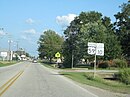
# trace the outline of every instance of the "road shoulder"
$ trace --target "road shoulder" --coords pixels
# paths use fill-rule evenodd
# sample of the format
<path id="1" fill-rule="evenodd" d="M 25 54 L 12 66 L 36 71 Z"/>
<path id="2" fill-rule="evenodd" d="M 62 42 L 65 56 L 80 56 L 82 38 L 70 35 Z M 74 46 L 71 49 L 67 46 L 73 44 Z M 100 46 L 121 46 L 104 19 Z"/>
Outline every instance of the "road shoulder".
<path id="1" fill-rule="evenodd" d="M 79 86 L 79 87 L 83 88 L 88 91 L 94 94 L 99 96 L 100 97 L 129 97 L 130 95 L 126 94 L 118 93 L 111 92 L 107 90 L 102 89 L 95 87 L 83 84 L 77 82 L 64 76 L 59 73 L 61 70 L 51 69 L 53 68 L 48 68 L 44 66 L 42 66 L 53 73 L 57 74 L 61 76 L 63 77 L 61 78 L 65 78 L 64 79 L 69 81 L 74 84 Z"/>

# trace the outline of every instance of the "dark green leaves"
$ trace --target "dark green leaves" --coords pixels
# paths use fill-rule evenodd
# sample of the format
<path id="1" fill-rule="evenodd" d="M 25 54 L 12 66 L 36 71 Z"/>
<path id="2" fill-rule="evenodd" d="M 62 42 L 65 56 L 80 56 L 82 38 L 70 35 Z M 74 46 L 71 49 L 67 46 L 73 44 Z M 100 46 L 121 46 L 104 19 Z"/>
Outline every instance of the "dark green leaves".
<path id="1" fill-rule="evenodd" d="M 40 37 L 38 42 L 39 46 L 38 48 L 39 54 L 40 55 L 42 55 L 39 57 L 43 58 L 45 56 L 50 59 L 51 62 L 51 59 L 55 56 L 53 55 L 57 52 L 61 52 L 61 50 L 62 46 L 61 48 L 63 41 L 63 37 L 62 37 L 57 34 L 55 34 L 57 33 L 51 30 L 48 30 L 44 32 L 43 33 Z"/>

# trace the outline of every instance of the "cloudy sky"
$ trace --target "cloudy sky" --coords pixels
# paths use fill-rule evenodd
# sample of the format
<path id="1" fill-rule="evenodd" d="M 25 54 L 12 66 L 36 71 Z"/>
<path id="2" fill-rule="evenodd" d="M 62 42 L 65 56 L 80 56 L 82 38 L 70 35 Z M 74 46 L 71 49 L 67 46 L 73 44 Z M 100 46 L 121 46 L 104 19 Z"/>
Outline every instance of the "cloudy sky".
<path id="1" fill-rule="evenodd" d="M 34 56 L 38 55 L 37 48 L 38 47 L 37 42 L 38 40 L 43 31 L 50 29 L 55 31 L 61 35 L 63 35 L 63 29 L 65 29 L 74 18 L 74 17 L 79 15 L 82 11 L 96 11 L 100 12 L 105 16 L 106 16 L 110 17 L 114 22 L 115 20 L 113 15 L 120 11 L 119 5 L 123 4 L 123 3 L 128 1 L 126 0 L 0 0 L 0 49 L 8 49 L 8 40 L 12 40 L 11 47 L 12 50 L 16 50 L 17 48 L 16 46 L 18 42 L 19 47 L 24 49 L 29 53 Z"/>

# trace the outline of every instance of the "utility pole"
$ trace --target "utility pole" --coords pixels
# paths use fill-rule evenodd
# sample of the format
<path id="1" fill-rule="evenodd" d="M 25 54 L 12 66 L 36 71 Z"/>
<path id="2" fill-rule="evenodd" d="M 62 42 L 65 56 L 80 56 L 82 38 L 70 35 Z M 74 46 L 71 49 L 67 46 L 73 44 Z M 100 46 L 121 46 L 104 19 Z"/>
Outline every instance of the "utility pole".
<path id="1" fill-rule="evenodd" d="M 11 43 L 14 41 L 11 40 L 11 36 L 9 36 L 8 44 L 9 42 L 8 46 L 9 44 L 9 60 L 10 62 L 12 58 L 11 53 Z"/>
<path id="2" fill-rule="evenodd" d="M 71 55 L 72 53 L 71 58 L 71 67 L 73 70 L 74 64 L 74 38 L 77 33 L 77 31 L 74 31 L 72 27 L 73 26 L 73 22 L 72 25 L 71 24 L 69 29 L 70 31 L 69 30 L 71 41 L 72 52 Z"/>
<path id="3" fill-rule="evenodd" d="M 72 62 L 71 67 L 73 70 L 73 66 L 74 62 L 73 64 L 74 60 L 73 49 L 72 51 Z"/>

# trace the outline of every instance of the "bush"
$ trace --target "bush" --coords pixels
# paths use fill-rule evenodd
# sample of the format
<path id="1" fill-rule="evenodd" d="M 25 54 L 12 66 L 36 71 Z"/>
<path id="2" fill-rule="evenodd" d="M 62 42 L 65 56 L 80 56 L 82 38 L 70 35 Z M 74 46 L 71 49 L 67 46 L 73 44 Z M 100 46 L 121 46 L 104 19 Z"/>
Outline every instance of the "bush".
<path id="1" fill-rule="evenodd" d="M 126 68 L 128 66 L 126 61 L 124 60 L 118 59 L 114 59 L 113 62 L 116 68 L 117 67 L 122 68 Z"/>
<path id="2" fill-rule="evenodd" d="M 94 80 L 93 74 L 85 74 L 84 76 L 89 80 Z"/>
<path id="3" fill-rule="evenodd" d="M 126 69 L 122 69 L 119 71 L 120 72 L 116 74 L 118 79 L 122 82 L 128 85 L 129 83 L 130 85 L 130 68 L 124 68 Z"/>
<path id="4" fill-rule="evenodd" d="M 98 66 L 100 68 L 108 68 L 109 66 L 108 62 L 106 60 L 105 62 L 99 63 Z"/>

